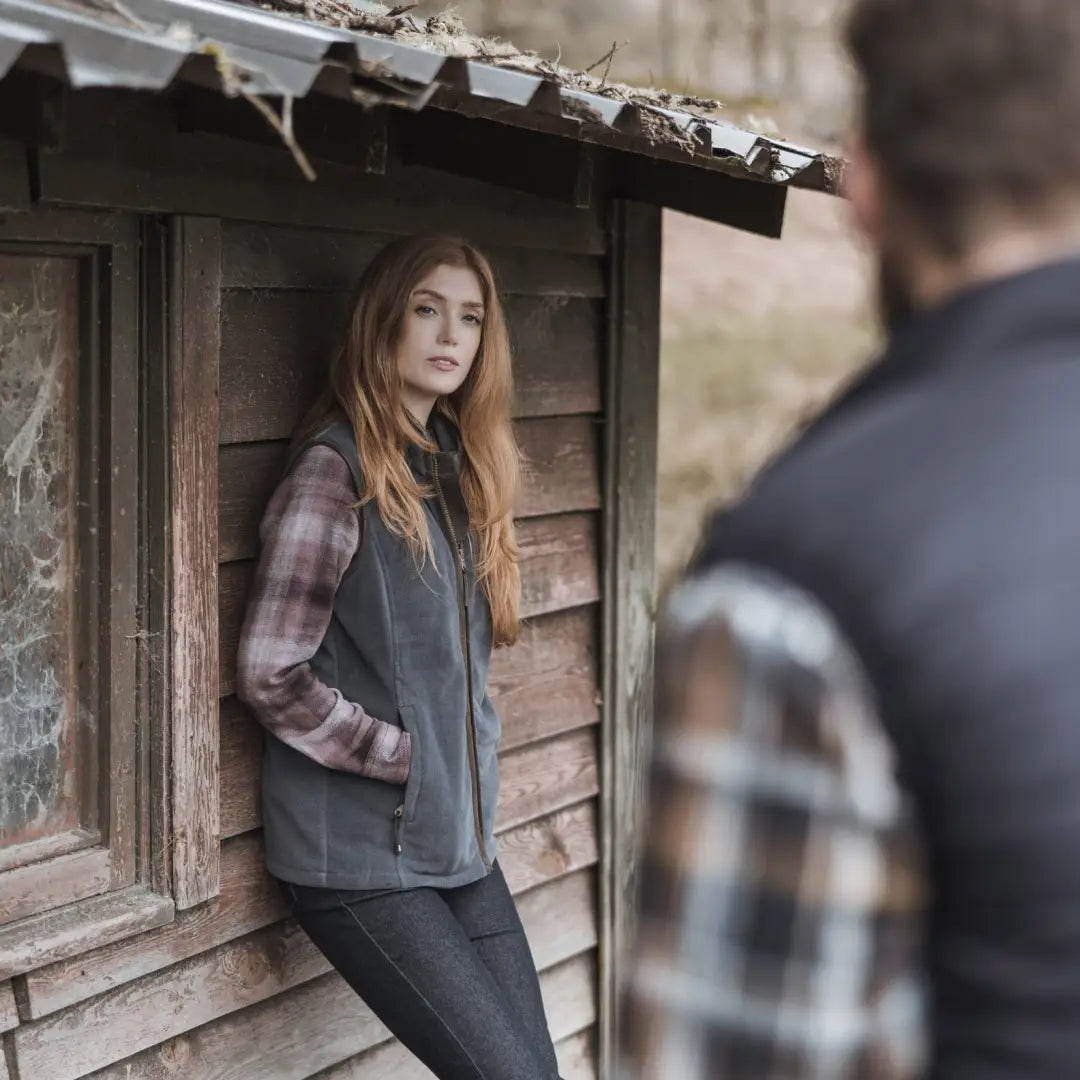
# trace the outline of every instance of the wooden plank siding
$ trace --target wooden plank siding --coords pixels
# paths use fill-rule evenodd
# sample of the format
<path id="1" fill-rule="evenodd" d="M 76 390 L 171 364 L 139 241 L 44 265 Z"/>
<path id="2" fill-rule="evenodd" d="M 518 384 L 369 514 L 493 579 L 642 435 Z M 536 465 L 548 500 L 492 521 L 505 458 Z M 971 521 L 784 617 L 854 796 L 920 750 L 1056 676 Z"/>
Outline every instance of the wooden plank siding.
<path id="1" fill-rule="evenodd" d="M 395 1041 L 388 1041 L 341 1064 L 320 1072 L 311 1080 L 433 1080 L 433 1073 Z M 588 1030 L 556 1043 L 560 1076 L 564 1080 L 592 1080 L 596 1077 L 593 1038 Z"/>
<path id="2" fill-rule="evenodd" d="M 481 244 L 602 256 L 608 246 L 601 205 L 579 211 L 563 203 L 429 169 L 388 163 L 385 175 L 370 175 L 356 167 L 311 156 L 319 178 L 312 184 L 301 180 L 292 156 L 279 145 L 255 146 L 227 136 L 178 131 L 170 102 L 166 98 L 104 90 L 69 95 L 63 146 L 38 156 L 35 195 L 43 203 L 81 207 L 112 207 L 146 214 L 179 213 L 338 231 L 402 233 L 424 230 L 461 233 Z"/>
<path id="3" fill-rule="evenodd" d="M 182 328 L 210 345 L 213 356 L 189 356 L 205 401 L 212 371 L 194 360 L 215 361 L 216 404 L 203 416 L 173 414 L 188 439 L 174 445 L 174 469 L 201 465 L 209 510 L 183 485 L 169 494 L 198 513 L 186 526 L 214 544 L 199 580 L 185 579 L 175 544 L 196 539 L 174 534 L 172 588 L 192 615 L 206 606 L 202 641 L 218 639 L 214 657 L 179 654 L 191 635 L 176 634 L 170 657 L 175 677 L 196 663 L 198 684 L 217 683 L 215 745 L 184 746 L 184 711 L 199 707 L 190 695 L 172 721 L 171 756 L 195 754 L 213 772 L 200 792 L 174 791 L 173 829 L 220 830 L 219 863 L 179 862 L 173 922 L 29 972 L 18 980 L 20 1023 L 10 984 L 0 984 L 0 1026 L 13 1076 L 54 1080 L 247 1080 L 258 1075 L 283 1080 L 404 1080 L 431 1075 L 400 1047 L 300 931 L 264 867 L 258 796 L 263 732 L 235 697 L 237 641 L 258 549 L 258 520 L 278 478 L 289 437 L 315 388 L 343 325 L 355 279 L 383 242 L 406 231 L 449 230 L 473 238 L 490 256 L 505 302 L 515 353 L 515 428 L 527 462 L 518 515 L 526 628 L 517 647 L 494 654 L 489 687 L 503 721 L 498 858 L 529 935 L 565 1080 L 596 1080 L 598 1051 L 600 914 L 600 727 L 604 378 L 608 335 L 609 237 L 601 207 L 583 210 L 418 168 L 390 167 L 385 177 L 317 159 L 318 183 L 299 182 L 290 156 L 277 148 L 249 147 L 220 136 L 175 132 L 161 99 L 101 92 L 72 94 L 65 144 L 35 161 L 37 195 L 47 205 L 110 206 L 146 214 L 188 215 L 175 233 L 185 258 L 207 263 L 197 320 Z"/>
<path id="4" fill-rule="evenodd" d="M 254 832 L 223 844 L 221 892 L 207 904 L 183 913 L 169 925 L 85 956 L 40 969 L 25 978 L 29 1017 L 36 1020 L 90 999 L 273 924 L 287 916 L 287 904 L 264 870 L 261 836 Z M 500 863 L 518 891 L 536 888 L 538 897 L 547 893 L 543 882 L 578 875 L 595 891 L 592 868 L 596 855 L 594 808 L 587 802 L 541 817 L 500 838 Z M 18 1021 L 11 1001 L 4 1020 L 13 1028 Z"/>
<path id="5" fill-rule="evenodd" d="M 522 583 L 522 614 L 527 619 L 596 602 L 600 597 L 598 565 L 599 553 L 599 520 L 596 514 L 568 514 L 529 520 L 519 527 L 518 536 L 521 553 Z M 222 565 L 219 573 L 220 693 L 225 696 L 235 692 L 236 653 L 248 594 L 255 567 L 254 559 Z"/>
<path id="6" fill-rule="evenodd" d="M 597 446 L 598 433 L 595 419 L 588 415 L 519 420 L 515 429 L 525 461 L 524 482 L 518 513 L 520 518 L 572 511 L 599 510 L 601 504 Z M 223 445 L 219 450 L 218 557 L 221 563 L 247 557 L 258 549 L 257 530 L 261 513 L 278 481 L 287 458 L 288 440 Z"/>
<path id="7" fill-rule="evenodd" d="M 223 444 L 289 438 L 319 385 L 327 357 L 344 328 L 349 294 L 271 290 L 225 290 L 222 297 L 221 390 L 220 440 Z M 509 296 L 505 303 L 515 354 L 515 415 L 523 418 L 600 412 L 601 406 L 601 372 L 604 309 L 600 300 L 582 298 Z"/>
<path id="8" fill-rule="evenodd" d="M 580 971 L 568 968 L 557 984 L 554 978 L 542 981 L 546 1000 L 550 1002 L 549 1017 L 553 1034 L 558 1041 L 556 1047 L 562 1080 L 593 1080 L 595 1076 L 594 1040 L 590 1028 L 596 1021 L 595 1005 L 581 996 Z M 344 1062 L 319 1073 L 312 1080 L 433 1080 L 433 1074 L 398 1043 L 387 1041 Z M 567 1036 L 566 1031 L 573 1029 L 577 1024 L 586 1029 Z"/>
<path id="9" fill-rule="evenodd" d="M 387 1030 L 334 972 L 291 991 L 226 1017 L 213 1024 L 177 1037 L 130 1060 L 95 1072 L 88 1080 L 170 1080 L 181 1074 L 205 1080 L 248 1080 L 252 1077 L 272 1077 L 276 1080 L 303 1080 L 314 1075 L 311 1070 L 323 1070 L 387 1041 Z M 591 950 L 541 974 L 541 986 L 555 1036 L 568 1028 L 595 1023 L 596 956 Z M 366 1072 L 359 1072 L 360 1080 L 368 1080 Z"/>
<path id="10" fill-rule="evenodd" d="M 380 248 L 394 238 L 392 233 L 368 232 L 353 234 L 227 220 L 222 230 L 222 286 L 231 289 L 287 289 L 337 291 L 349 288 Z M 603 298 L 608 286 L 601 260 L 592 255 L 485 245 L 484 253 L 491 264 L 501 293 L 513 295 Z"/>
<path id="11" fill-rule="evenodd" d="M 597 752 L 595 734 L 588 728 L 558 732 L 565 718 L 549 714 L 545 701 L 541 721 L 548 721 L 554 730 L 554 737 L 509 751 L 502 749 L 501 784 L 497 832 L 529 820 L 539 799 L 552 800 L 563 806 L 598 793 Z M 233 698 L 223 705 L 221 813 L 223 836 L 231 837 L 260 826 L 259 781 L 261 769 L 262 736 L 260 728 L 244 707 Z M 599 717 L 595 707 L 580 719 L 585 724 L 597 724 Z"/>
<path id="12" fill-rule="evenodd" d="M 329 971 L 329 965 L 291 920 L 284 920 L 202 952 L 204 935 L 187 936 L 200 951 L 165 969 L 128 981 L 73 1007 L 16 1028 L 12 1036 L 19 1064 L 25 1075 L 74 1080 L 171 1039 L 204 1044 L 203 1033 L 188 1034 L 196 1028 L 300 986 Z M 593 866 L 597 860 L 595 802 L 588 801 L 540 818 L 503 836 L 499 859 L 514 894 L 534 891 L 520 899 L 520 910 L 541 968 L 592 950 L 597 940 Z M 288 1039 L 300 1039 L 299 1052 L 315 1056 L 319 1033 L 301 1028 L 287 1032 Z M 144 1062 L 119 1075 L 138 1077 L 159 1075 Z M 267 1053 L 270 1048 L 242 1039 L 241 1055 Z M 155 1052 L 164 1064 L 174 1059 L 167 1045 Z M 225 1056 L 221 1068 L 234 1067 L 236 1056 Z M 289 996 L 279 998 L 281 1010 L 289 1009 Z M 280 1075 L 242 1071 L 231 1075 Z M 595 1009 L 596 986 L 588 989 Z M 163 1000 L 170 1002 L 167 1010 L 154 1006 Z M 193 1075 L 218 1075 L 208 1068 Z M 576 870 L 587 873 L 567 880 Z"/>
<path id="13" fill-rule="evenodd" d="M 605 268 L 599 259 L 581 254 L 517 249 L 492 250 L 492 263 L 501 282 L 515 351 L 515 426 L 527 468 L 518 510 L 526 629 L 518 646 L 494 655 L 490 687 L 504 724 L 498 821 L 500 862 L 519 901 L 540 969 L 598 946 L 598 796 L 600 465 Z M 318 383 L 319 372 L 346 318 L 352 281 L 386 238 L 232 224 L 223 225 L 221 409 L 219 463 L 219 581 L 222 832 L 230 845 L 245 841 L 260 824 L 259 779 L 263 733 L 234 695 L 237 639 L 258 550 L 258 519 L 280 475 L 292 429 Z M 410 1057 L 378 1028 L 365 1037 L 363 1024 L 356 1023 L 356 1047 L 345 1054 L 327 1042 L 333 1063 L 351 1057 L 349 1076 L 377 1076 L 385 1068 L 416 1068 Z M 549 1018 L 558 1039 L 583 1035 L 586 1047 L 594 1047 L 598 992 L 595 980 L 584 984 L 580 965 L 575 999 L 558 1005 L 577 1020 Z M 167 1047 L 206 1062 L 204 1041 L 179 1032 L 134 1073 L 154 1077 Z M 273 1002 L 302 1030 L 311 983 L 274 989 Z M 274 1053 L 275 1075 L 309 1076 L 317 1062 L 292 1044 Z M 593 1053 L 576 1050 L 576 1076 L 595 1076 Z M 333 1009 L 353 1011 L 364 1008 L 338 986 Z M 207 1039 L 232 1023 L 228 1017 L 209 1025 Z M 227 1064 L 211 1075 L 229 1076 L 239 1066 Z M 587 971 L 596 972 L 595 955 L 589 953 Z M 562 993 L 548 975 L 549 995 Z M 252 1001 L 255 1010 L 277 1007 Z M 312 1043 L 326 1041 L 313 1030 Z"/>

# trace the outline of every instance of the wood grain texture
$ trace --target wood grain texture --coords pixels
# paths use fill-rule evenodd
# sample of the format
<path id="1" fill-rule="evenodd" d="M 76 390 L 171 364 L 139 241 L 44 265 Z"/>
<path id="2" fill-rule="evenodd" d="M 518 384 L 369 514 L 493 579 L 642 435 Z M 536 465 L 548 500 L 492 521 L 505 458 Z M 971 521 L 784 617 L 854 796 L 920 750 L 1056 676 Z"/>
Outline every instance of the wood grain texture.
<path id="1" fill-rule="evenodd" d="M 220 893 L 207 903 L 179 914 L 173 922 L 130 939 L 30 972 L 25 979 L 31 1018 L 39 1018 L 107 991 L 259 929 L 285 916 L 288 906 L 264 868 L 261 837 L 254 835 L 240 837 L 222 844 Z"/>
<path id="2" fill-rule="evenodd" d="M 127 984 L 77 1006 L 77 1017 L 65 1011 L 16 1029 L 13 1039 L 20 1074 L 57 1080 L 73 1080 L 245 1006 L 262 1001 L 329 971 L 329 964 L 292 920 L 254 933 L 151 976 Z"/>
<path id="3" fill-rule="evenodd" d="M 604 609 L 604 701 L 602 769 L 605 780 L 601 801 L 602 895 L 600 1074 L 612 1075 L 618 1041 L 618 999 L 625 975 L 626 953 L 634 934 L 642 800 L 652 721 L 652 667 L 655 602 L 655 528 L 659 358 L 661 215 L 658 208 L 626 202 L 617 204 L 614 219 L 606 414 L 608 439 L 605 450 Z"/>
<path id="4" fill-rule="evenodd" d="M 520 518 L 600 508 L 599 454 L 597 425 L 589 415 L 522 420 L 516 424 L 516 432 L 526 463 L 523 486 L 517 512 Z M 218 559 L 225 562 L 254 557 L 258 550 L 258 530 L 262 514 L 281 477 L 289 445 L 286 440 L 225 445 L 219 449 Z"/>
<path id="5" fill-rule="evenodd" d="M 0 984 L 0 1033 L 11 1030 L 19 1024 L 19 1017 L 12 982 L 9 980 Z"/>
<path id="6" fill-rule="evenodd" d="M 501 832 L 530 821 L 553 808 L 572 805 L 599 793 L 599 781 L 596 734 L 590 727 L 580 731 L 566 734 L 505 754 L 500 761 L 500 789 L 496 831 Z"/>
<path id="7" fill-rule="evenodd" d="M 295 228 L 237 221 L 223 222 L 223 286 L 227 288 L 258 289 L 296 289 L 350 293 L 373 256 L 396 236 L 386 232 L 341 232 Z M 601 259 L 589 255 L 499 246 L 484 246 L 501 294 L 602 297 L 608 285 Z"/>
<path id="8" fill-rule="evenodd" d="M 594 864 L 598 859 L 598 827 L 597 808 L 593 799 L 519 827 L 501 836 L 498 841 L 498 858 L 511 891 L 516 894 L 551 879 Z"/>
<path id="9" fill-rule="evenodd" d="M 101 831 L 107 838 L 111 859 L 111 888 L 117 891 L 136 881 L 136 853 L 140 847 L 137 772 L 139 718 L 134 690 L 138 683 L 137 634 L 142 628 L 139 621 L 140 469 L 139 421 L 140 411 L 140 268 L 136 222 L 126 221 L 127 243 L 114 245 L 109 252 L 111 267 L 107 317 L 107 337 L 104 333 L 102 365 L 107 371 L 108 393 L 106 445 L 102 449 L 107 458 L 96 465 L 107 498 L 97 528 L 107 530 L 109 539 L 102 547 L 107 561 L 108 589 L 98 589 L 96 618 L 100 619 L 101 643 L 108 664 L 100 674 L 107 697 L 102 701 L 108 720 L 106 751 L 110 769 L 106 815 Z"/>
<path id="10" fill-rule="evenodd" d="M 576 967 L 567 969 L 568 973 L 541 978 L 550 1030 L 555 1041 L 562 1080 L 595 1080 L 595 1059 L 591 1052 L 593 1040 L 591 1029 L 564 1037 L 565 1032 L 575 1030 L 585 1017 L 595 1017 L 596 1009 L 595 997 L 590 1001 L 581 975 L 588 969 L 585 963 L 579 963 Z M 311 1080 L 433 1080 L 434 1074 L 398 1042 L 390 1040 L 315 1075 Z"/>
<path id="11" fill-rule="evenodd" d="M 389 1033 L 336 973 L 330 973 L 282 995 L 226 1017 L 201 1030 L 180 1035 L 144 1053 L 94 1074 L 86 1080 L 175 1080 L 180 1076 L 211 1080 L 250 1080 L 254 1077 L 271 1077 L 275 1080 L 302 1080 L 387 1041 Z M 541 986 L 550 1021 L 571 1028 L 595 1015 L 595 954 L 587 953 L 541 974 Z"/>
<path id="12" fill-rule="evenodd" d="M 27 975 L 27 993 L 32 1017 L 39 1018 L 115 989 L 260 929 L 282 918 L 288 910 L 280 893 L 265 871 L 261 835 L 254 833 L 232 839 L 222 846 L 222 883 L 219 895 L 206 904 L 182 913 L 171 924 L 67 962 L 44 967 Z M 585 803 L 547 816 L 500 836 L 500 862 L 515 892 L 525 891 L 594 865 L 597 861 L 596 814 L 593 803 Z"/>
<path id="13" fill-rule="evenodd" d="M 202 953 L 169 968 L 125 984 L 70 1009 L 16 1029 L 15 1048 L 21 1071 L 30 1076 L 47 1076 L 54 1080 L 72 1080 L 170 1040 L 201 1046 L 202 1033 L 192 1029 L 248 1008 L 309 982 L 329 971 L 328 963 L 290 919 Z M 528 879 L 530 888 L 551 879 L 552 883 L 521 898 L 521 915 L 544 967 L 593 948 L 597 934 L 588 873 L 563 880 L 561 867 L 549 863 L 547 878 Z M 221 1067 L 235 1064 L 236 1055 L 264 1054 L 267 1048 L 255 1044 L 249 1029 L 220 1060 Z M 134 1067 L 131 1076 L 156 1076 L 151 1063 L 178 1060 L 156 1050 Z M 305 1041 L 296 1048 L 299 1053 L 313 1054 L 315 1044 Z M 192 1073 L 190 1060 L 184 1062 L 185 1075 L 204 1075 L 201 1068 Z M 221 1075 L 284 1075 L 275 1068 L 272 1073 L 225 1073 Z M 218 1066 L 204 1062 L 209 1077 Z M 557 829 L 557 816 L 548 824 Z"/>
<path id="14" fill-rule="evenodd" d="M 542 970 L 565 961 L 588 949 L 594 948 L 598 942 L 598 922 L 597 885 L 595 868 L 591 867 L 554 880 L 518 896 L 516 902 L 537 968 Z"/>
<path id="15" fill-rule="evenodd" d="M 140 849 L 137 856 L 146 884 L 161 895 L 172 894 L 172 786 L 170 771 L 172 732 L 169 720 L 172 693 L 170 588 L 172 492 L 168 482 L 173 452 L 170 428 L 170 350 L 173 346 L 170 324 L 170 222 L 158 217 L 141 223 L 142 302 L 143 306 L 141 395 L 143 400 L 143 421 L 141 427 L 142 485 L 139 493 L 143 542 L 141 625 L 146 637 L 139 644 L 140 762 L 149 782 L 139 786 Z"/>
<path id="16" fill-rule="evenodd" d="M 263 730 L 248 709 L 233 695 L 221 701 L 220 718 L 221 748 L 220 822 L 223 840 L 261 827 L 261 772 L 264 738 Z"/>
<path id="17" fill-rule="evenodd" d="M 601 506 L 599 467 L 600 427 L 595 417 L 585 415 L 521 420 L 514 426 L 525 464 L 523 489 L 516 516 L 523 518 L 585 510 L 598 510 Z"/>
<path id="18" fill-rule="evenodd" d="M 518 528 L 522 576 L 522 616 L 527 619 L 553 612 L 594 603 L 600 596 L 598 561 L 599 523 L 596 514 L 576 513 L 526 520 Z M 220 670 L 220 694 L 226 696 L 235 692 L 235 664 L 240 632 L 255 564 L 251 560 L 221 565 L 218 579 Z"/>
<path id="19" fill-rule="evenodd" d="M 171 899 L 159 895 L 142 886 L 134 886 L 39 914 L 20 921 L 0 931 L 0 979 L 35 971 L 55 962 L 84 954 L 104 945 L 139 935 L 172 920 L 175 907 Z"/>
<path id="20" fill-rule="evenodd" d="M 600 599 L 598 545 L 599 522 L 597 514 L 569 514 L 535 519 L 521 523 L 518 530 L 522 577 L 522 593 L 521 614 L 525 619 L 594 602 Z"/>
<path id="21" fill-rule="evenodd" d="M 57 906 L 100 894 L 111 886 L 110 851 L 101 847 L 94 847 L 5 872 L 3 892 L 0 896 L 0 925 L 27 918 Z"/>
<path id="22" fill-rule="evenodd" d="M 170 239 L 170 258 L 173 274 L 169 357 L 172 447 L 171 478 L 171 576 L 172 632 L 170 666 L 172 677 L 172 848 L 173 892 L 178 908 L 186 909 L 216 894 L 219 886 L 218 697 L 217 502 L 218 366 L 220 343 L 220 223 L 214 219 L 177 218 Z"/>
<path id="23" fill-rule="evenodd" d="M 228 290 L 222 296 L 220 442 L 227 443 L 288 439 L 321 385 L 328 359 L 342 334 L 346 322 L 348 294 L 270 290 L 246 291 Z M 600 369 L 603 352 L 603 320 L 600 302 L 588 299 L 512 296 L 504 304 L 514 346 L 515 414 L 520 417 L 591 413 L 601 408 Z"/>
<path id="24" fill-rule="evenodd" d="M 597 722 L 599 715 L 598 678 L 598 607 L 592 605 L 536 617 L 526 623 L 517 644 L 509 649 L 499 649 L 493 655 L 487 688 L 503 720 L 501 750 L 506 751 L 555 734 Z"/>

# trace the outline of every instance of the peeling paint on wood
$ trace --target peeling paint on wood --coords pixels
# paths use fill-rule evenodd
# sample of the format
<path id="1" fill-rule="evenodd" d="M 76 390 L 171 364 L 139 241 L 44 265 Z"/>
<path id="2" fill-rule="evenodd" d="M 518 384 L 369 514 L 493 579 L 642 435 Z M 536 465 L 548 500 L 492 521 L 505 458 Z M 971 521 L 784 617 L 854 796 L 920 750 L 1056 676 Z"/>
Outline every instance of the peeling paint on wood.
<path id="1" fill-rule="evenodd" d="M 220 223 L 215 219 L 177 219 L 172 237 L 173 305 L 171 368 L 172 436 L 172 650 L 173 890 L 178 910 L 188 908 L 218 894 L 220 870 L 218 681 L 217 522 L 217 474 L 220 269 Z"/>

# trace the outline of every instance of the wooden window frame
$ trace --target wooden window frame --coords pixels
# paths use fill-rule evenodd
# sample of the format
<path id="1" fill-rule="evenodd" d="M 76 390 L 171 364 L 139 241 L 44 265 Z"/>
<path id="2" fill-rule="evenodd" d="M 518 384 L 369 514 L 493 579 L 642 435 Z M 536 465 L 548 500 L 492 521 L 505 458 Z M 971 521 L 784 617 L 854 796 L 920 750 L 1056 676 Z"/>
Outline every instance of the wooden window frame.
<path id="1" fill-rule="evenodd" d="M 0 219 L 0 248 L 7 251 L 78 256 L 80 267 L 80 343 L 76 417 L 78 438 L 89 428 L 95 453 L 79 454 L 78 491 L 100 510 L 101 521 L 80 513 L 75 533 L 101 575 L 78 609 L 79 652 L 90 650 L 88 669 L 100 671 L 100 828 L 83 836 L 79 850 L 65 850 L 0 876 L 0 886 L 18 917 L 0 927 L 0 981 L 164 924 L 180 910 L 216 895 L 219 889 L 216 500 L 219 226 L 216 219 L 150 219 L 132 215 L 48 209 Z"/>
<path id="2" fill-rule="evenodd" d="M 137 452 L 130 420 L 137 403 L 136 240 L 131 222 L 111 221 L 100 225 L 93 236 L 74 243 L 50 230 L 27 230 L 20 239 L 0 238 L 0 251 L 6 254 L 76 259 L 78 270 L 77 352 L 75 360 L 73 416 L 76 446 L 72 495 L 78 506 L 75 535 L 76 659 L 72 676 L 77 679 L 79 708 L 92 715 L 77 730 L 77 753 L 92 764 L 80 782 L 80 802 L 92 817 L 85 827 L 26 846 L 40 849 L 14 867 L 0 870 L 0 890 L 7 898 L 1 906 L 13 919 L 35 910 L 45 896 L 54 908 L 135 883 L 136 776 L 130 768 L 118 773 L 117 765 L 130 759 L 137 732 L 135 669 L 138 590 L 136 554 L 139 542 Z"/>

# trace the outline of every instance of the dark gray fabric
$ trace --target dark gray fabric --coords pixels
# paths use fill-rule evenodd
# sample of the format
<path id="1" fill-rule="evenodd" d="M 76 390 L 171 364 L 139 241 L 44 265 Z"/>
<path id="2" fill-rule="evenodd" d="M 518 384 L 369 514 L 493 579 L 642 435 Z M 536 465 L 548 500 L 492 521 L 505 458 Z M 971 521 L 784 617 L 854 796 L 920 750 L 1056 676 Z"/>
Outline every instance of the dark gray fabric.
<path id="1" fill-rule="evenodd" d="M 698 571 L 733 559 L 765 565 L 818 597 L 837 619 L 868 669 L 884 720 L 898 751 L 902 779 L 916 797 L 926 840 L 934 901 L 926 959 L 932 987 L 933 1080 L 1063 1080 L 1080 1075 L 1080 261 L 1070 261 L 974 289 L 904 327 L 884 358 L 763 475 L 740 505 L 712 521 L 694 568 Z"/>
<path id="2" fill-rule="evenodd" d="M 380 720 L 404 726 L 412 739 L 412 765 L 407 785 L 401 786 L 327 769 L 269 735 L 265 741 L 262 794 L 267 866 L 276 877 L 299 884 L 345 889 L 453 887 L 482 878 L 496 856 L 493 819 L 498 797 L 499 718 L 485 690 L 492 644 L 491 610 L 474 574 L 475 537 L 470 536 L 460 484 L 461 457 L 455 429 L 440 416 L 432 422 L 441 452 L 428 456 L 413 446 L 408 456 L 415 475 L 428 484 L 436 467 L 453 523 L 449 526 L 435 497 L 424 501 L 435 556 L 419 566 L 404 541 L 390 532 L 372 501 L 360 509 L 363 540 L 335 595 L 331 625 L 311 664 L 317 677 Z M 481 824 L 477 829 L 468 723 L 470 689 L 464 656 L 457 566 L 449 534 L 459 537 L 467 565 L 465 586 Z M 339 452 L 350 466 L 358 491 L 363 491 L 363 475 L 350 425 L 337 419 L 295 451 L 294 460 L 308 445 L 323 444 Z"/>
<path id="3" fill-rule="evenodd" d="M 537 975 L 525 934 L 500 868 L 496 865 L 490 875 L 470 885 L 447 890 L 425 888 L 401 891 L 350 892 L 285 885 L 302 928 L 390 1031 L 441 1080 L 558 1080 L 555 1051 L 548 1031 Z"/>

